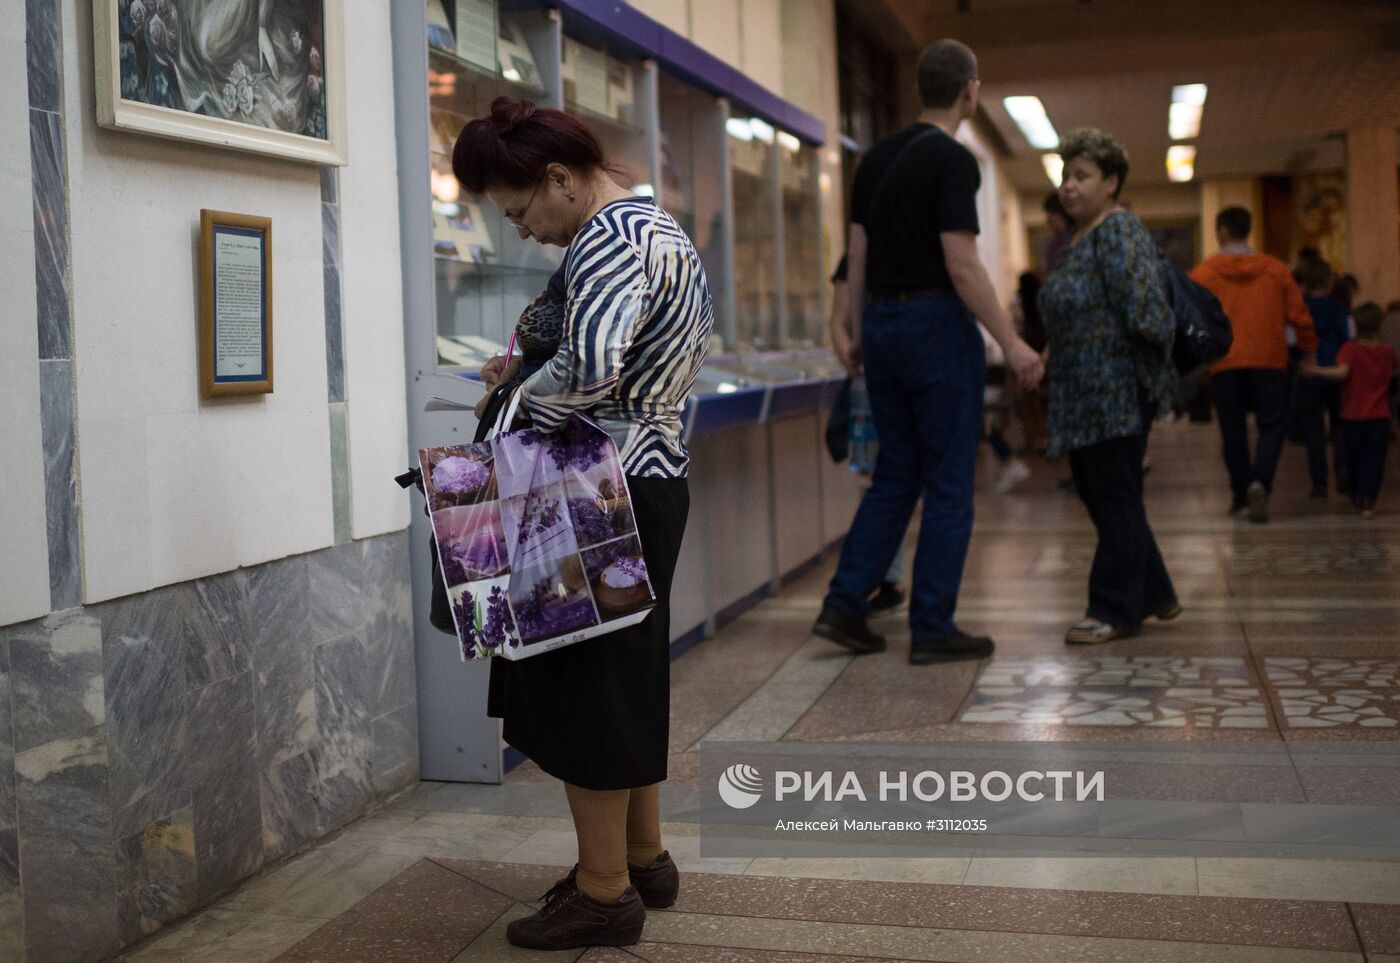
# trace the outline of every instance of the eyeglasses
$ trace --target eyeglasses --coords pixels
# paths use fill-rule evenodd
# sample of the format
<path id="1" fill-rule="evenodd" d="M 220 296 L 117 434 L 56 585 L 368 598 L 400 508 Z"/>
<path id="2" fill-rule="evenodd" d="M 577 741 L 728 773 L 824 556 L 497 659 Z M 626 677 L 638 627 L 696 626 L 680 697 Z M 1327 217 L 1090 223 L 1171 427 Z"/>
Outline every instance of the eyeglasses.
<path id="1" fill-rule="evenodd" d="M 538 193 L 539 188 L 542 184 L 545 178 L 542 176 L 535 186 L 534 190 L 531 195 L 524 208 L 517 214 L 502 213 L 507 221 L 518 228 L 523 226 L 523 222 Z"/>

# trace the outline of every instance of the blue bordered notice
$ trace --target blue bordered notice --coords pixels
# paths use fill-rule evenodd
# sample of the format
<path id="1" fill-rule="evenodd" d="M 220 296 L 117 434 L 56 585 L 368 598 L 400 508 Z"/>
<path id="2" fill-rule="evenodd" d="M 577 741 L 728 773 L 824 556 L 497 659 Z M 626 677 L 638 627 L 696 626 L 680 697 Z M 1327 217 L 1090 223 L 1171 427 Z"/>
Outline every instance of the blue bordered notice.
<path id="1" fill-rule="evenodd" d="M 215 384 L 268 381 L 268 286 L 265 268 L 266 233 L 259 230 L 216 224 L 212 228 L 213 251 L 213 379 Z"/>

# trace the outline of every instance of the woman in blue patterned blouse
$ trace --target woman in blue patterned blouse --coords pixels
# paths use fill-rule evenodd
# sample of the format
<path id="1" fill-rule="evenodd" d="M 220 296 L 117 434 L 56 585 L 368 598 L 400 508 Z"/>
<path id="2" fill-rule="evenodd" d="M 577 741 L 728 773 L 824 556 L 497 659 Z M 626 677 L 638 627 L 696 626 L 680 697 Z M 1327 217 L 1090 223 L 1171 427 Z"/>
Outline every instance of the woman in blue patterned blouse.
<path id="1" fill-rule="evenodd" d="M 1047 372 L 1049 455 L 1068 453 L 1075 485 L 1095 525 L 1099 540 L 1091 570 L 1087 616 L 1067 630 L 1066 643 L 1099 643 L 1138 632 L 1146 618 L 1173 619 L 1181 610 L 1150 526 L 1143 499 L 1143 463 L 1151 422 L 1169 408 L 1176 380 L 1170 357 L 1174 325 L 1152 240 L 1139 220 L 1117 201 L 1129 168 L 1126 152 L 1109 134 L 1087 127 L 1073 132 L 1060 147 L 1064 165 L 1059 197 L 1077 226 L 1069 248 L 1041 291 L 1039 302 L 1048 341 Z"/>
<path id="2" fill-rule="evenodd" d="M 615 440 L 622 460 L 645 565 L 657 602 L 641 624 L 518 661 L 491 659 L 488 714 L 502 718 L 504 739 L 564 784 L 578 840 L 578 866 L 547 893 L 540 913 L 508 924 L 507 939 L 518 946 L 542 949 L 637 943 L 648 907 L 664 907 L 676 900 L 678 869 L 661 844 L 659 785 L 667 776 L 669 720 L 669 595 L 688 510 L 687 457 L 681 418 L 709 341 L 714 316 L 705 276 L 691 241 L 669 214 L 614 182 L 599 142 L 583 123 L 566 113 L 499 97 L 488 115 L 467 123 L 454 146 L 454 172 L 466 191 L 487 196 L 522 238 L 565 248 L 562 324 L 527 324 L 527 351 L 544 362 L 521 386 L 523 403 L 537 429 L 558 430 L 574 412 L 585 412 Z M 497 358 L 482 373 L 488 384 L 515 376 Z"/>

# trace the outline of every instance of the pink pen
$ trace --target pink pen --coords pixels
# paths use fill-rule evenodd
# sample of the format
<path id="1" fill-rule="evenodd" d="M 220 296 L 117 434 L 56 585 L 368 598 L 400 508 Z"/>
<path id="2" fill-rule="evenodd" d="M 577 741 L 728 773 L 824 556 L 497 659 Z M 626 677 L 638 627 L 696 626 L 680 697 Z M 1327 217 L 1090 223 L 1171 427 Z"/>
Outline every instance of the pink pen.
<path id="1" fill-rule="evenodd" d="M 503 368 L 508 368 L 512 360 L 516 339 L 516 332 L 512 330 L 508 341 Z"/>

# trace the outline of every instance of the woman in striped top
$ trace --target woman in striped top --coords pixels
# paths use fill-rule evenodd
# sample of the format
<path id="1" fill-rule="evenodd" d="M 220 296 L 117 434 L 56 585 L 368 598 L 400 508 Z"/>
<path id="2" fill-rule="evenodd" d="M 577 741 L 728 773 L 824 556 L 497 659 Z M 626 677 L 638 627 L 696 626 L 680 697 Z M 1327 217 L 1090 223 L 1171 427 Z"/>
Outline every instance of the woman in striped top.
<path id="1" fill-rule="evenodd" d="M 488 713 L 503 719 L 504 738 L 548 773 L 564 781 L 578 839 L 579 865 L 547 894 L 539 914 L 511 924 L 506 935 L 515 944 L 543 949 L 636 943 L 648 907 L 670 906 L 678 887 L 677 869 L 660 842 L 659 783 L 666 778 L 669 718 L 669 595 L 688 510 L 687 453 L 682 436 L 682 414 L 712 331 L 712 304 L 698 254 L 680 226 L 648 198 L 635 196 L 614 181 L 597 139 L 580 121 L 562 112 L 498 97 L 488 116 L 467 123 L 454 146 L 454 172 L 466 191 L 486 196 L 525 239 L 566 247 L 564 317 L 558 349 L 522 385 L 523 406 L 538 429 L 558 430 L 572 412 L 585 412 L 616 440 L 628 479 L 633 511 L 657 605 L 642 624 L 516 662 L 492 659 Z M 482 373 L 488 384 L 515 377 L 497 358 Z"/>

